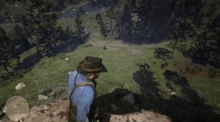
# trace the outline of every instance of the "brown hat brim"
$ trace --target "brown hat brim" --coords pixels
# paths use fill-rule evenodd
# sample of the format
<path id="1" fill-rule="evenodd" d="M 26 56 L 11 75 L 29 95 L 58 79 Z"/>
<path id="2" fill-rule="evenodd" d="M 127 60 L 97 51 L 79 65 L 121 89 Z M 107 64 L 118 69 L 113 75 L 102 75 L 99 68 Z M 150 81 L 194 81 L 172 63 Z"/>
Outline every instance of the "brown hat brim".
<path id="1" fill-rule="evenodd" d="M 84 70 L 81 65 L 82 65 L 84 61 L 81 61 L 78 66 L 77 69 L 77 71 L 83 71 L 88 73 L 97 72 L 97 71 L 88 71 Z M 98 71 L 98 72 L 104 72 L 102 73 L 107 72 L 108 72 L 107 68 L 102 64 L 102 68 L 99 70 Z"/>

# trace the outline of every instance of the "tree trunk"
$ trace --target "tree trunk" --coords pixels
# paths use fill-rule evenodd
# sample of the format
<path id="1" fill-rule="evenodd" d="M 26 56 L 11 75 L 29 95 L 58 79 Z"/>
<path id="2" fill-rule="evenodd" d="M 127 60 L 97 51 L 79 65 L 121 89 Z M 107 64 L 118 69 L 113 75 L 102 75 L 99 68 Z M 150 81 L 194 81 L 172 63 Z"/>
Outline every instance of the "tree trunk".
<path id="1" fill-rule="evenodd" d="M 113 29 L 112 24 L 112 20 L 110 21 L 111 23 L 111 27 L 112 35 L 113 37 Z"/>

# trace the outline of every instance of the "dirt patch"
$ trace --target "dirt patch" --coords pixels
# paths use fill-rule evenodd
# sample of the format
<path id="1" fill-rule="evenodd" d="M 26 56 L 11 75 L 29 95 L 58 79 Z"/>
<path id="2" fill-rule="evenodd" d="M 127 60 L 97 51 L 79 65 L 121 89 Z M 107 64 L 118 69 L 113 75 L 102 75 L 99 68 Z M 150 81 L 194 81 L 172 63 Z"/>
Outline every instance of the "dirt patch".
<path id="1" fill-rule="evenodd" d="M 110 43 L 107 41 L 95 41 L 90 39 L 88 43 L 95 47 L 99 47 L 103 48 L 105 46 L 107 51 L 117 51 L 122 49 L 131 50 L 132 52 L 131 56 L 137 56 L 142 54 L 142 52 L 138 49 L 139 48 L 131 45 L 121 43 L 123 42 L 118 41 Z"/>
<path id="2" fill-rule="evenodd" d="M 142 54 L 143 53 L 139 50 L 133 49 L 131 55 L 133 55 L 137 56 Z"/>
<path id="3" fill-rule="evenodd" d="M 194 77 L 211 78 L 216 79 L 214 78 L 219 78 L 220 76 L 220 69 L 216 69 L 216 68 L 209 66 L 211 65 L 206 65 L 196 64 L 189 60 L 185 60 L 187 61 L 174 61 L 173 65 L 176 69 L 177 70 L 184 76 L 189 79 L 193 79 Z"/>

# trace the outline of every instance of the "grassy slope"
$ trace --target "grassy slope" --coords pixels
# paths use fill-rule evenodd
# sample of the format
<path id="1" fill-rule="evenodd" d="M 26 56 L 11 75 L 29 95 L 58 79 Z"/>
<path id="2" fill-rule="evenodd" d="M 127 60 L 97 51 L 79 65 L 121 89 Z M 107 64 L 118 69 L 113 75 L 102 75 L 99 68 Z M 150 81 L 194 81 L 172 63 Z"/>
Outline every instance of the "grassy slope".
<path id="1" fill-rule="evenodd" d="M 154 50 L 149 48 L 146 46 L 140 46 L 139 48 L 143 53 L 139 58 L 135 58 L 131 57 L 131 50 L 123 49 L 115 51 L 108 51 L 104 50 L 100 47 L 86 47 L 86 48 L 82 45 L 73 52 L 68 53 L 59 55 L 53 58 L 44 58 L 35 66 L 33 70 L 26 74 L 23 78 L 11 83 L 7 86 L 2 87 L 0 90 L 1 94 L 0 99 L 1 102 L 7 100 L 11 96 L 19 95 L 22 96 L 29 94 L 33 95 L 29 101 L 31 107 L 36 104 L 40 104 L 40 101 L 36 102 L 38 94 L 46 89 L 52 88 L 51 83 L 55 86 L 68 86 L 68 72 L 76 70 L 77 65 L 85 56 L 90 55 L 97 56 L 103 59 L 103 63 L 108 68 L 108 73 L 102 73 L 97 80 L 98 84 L 97 86 L 98 96 L 110 93 L 113 89 L 121 87 L 126 88 L 135 92 L 140 93 L 140 88 L 138 84 L 133 80 L 133 74 L 140 69 L 135 65 L 138 63 L 148 63 L 154 73 L 155 80 L 160 84 L 159 88 L 163 91 L 167 92 L 167 88 L 165 86 L 166 81 L 164 78 L 163 73 L 165 69 L 162 70 L 160 67 L 160 61 L 155 59 L 153 53 Z M 197 90 L 199 94 L 203 94 L 205 97 L 208 103 L 219 107 L 219 98 L 218 100 L 219 92 L 219 84 L 217 80 L 204 79 L 198 78 L 189 81 L 191 86 Z M 20 82 L 24 82 L 27 86 L 18 92 L 13 88 Z M 168 94 L 163 94 L 164 98 L 169 98 Z M 67 61 L 64 60 L 67 56 L 70 59 Z M 162 42 L 161 46 L 165 45 Z M 156 61 L 156 64 L 152 64 Z"/>
<path id="2" fill-rule="evenodd" d="M 103 60 L 103 64 L 105 64 L 109 71 L 108 73 L 104 73 L 100 75 L 99 79 L 97 79 L 98 84 L 97 86 L 98 96 L 110 93 L 113 89 L 124 86 L 123 87 L 138 93 L 140 92 L 140 88 L 138 84 L 134 82 L 133 78 L 133 74 L 140 69 L 136 65 L 136 63 L 143 63 L 145 62 L 149 64 L 153 72 L 157 82 L 160 84 L 159 88 L 163 91 L 167 92 L 167 88 L 165 87 L 166 81 L 164 78 L 163 73 L 165 69 L 160 68 L 161 61 L 154 58 L 153 49 L 149 48 L 149 45 L 143 45 L 138 47 L 143 53 L 139 58 L 135 58 L 131 57 L 131 50 L 124 49 L 113 51 L 106 51 L 99 47 L 88 47 L 84 48 L 82 45 L 73 52 L 68 53 L 59 55 L 53 58 L 44 58 L 35 66 L 33 70 L 26 74 L 23 78 L 16 81 L 12 83 L 7 86 L 1 87 L 0 92 L 1 93 L 0 100 L 1 104 L 5 101 L 10 97 L 16 95 L 24 96 L 28 94 L 32 95 L 30 100 L 28 100 L 30 106 L 34 106 L 36 104 L 40 104 L 40 101 L 37 100 L 37 95 L 45 89 L 52 88 L 51 83 L 55 86 L 67 86 L 68 82 L 68 72 L 76 70 L 77 65 L 85 56 L 90 55 L 101 57 Z M 189 81 L 190 85 L 197 90 L 199 94 L 203 94 L 209 104 L 219 107 L 220 99 L 218 99 L 219 93 L 219 79 L 215 80 L 196 78 Z M 68 23 L 73 31 L 75 24 L 74 19 L 64 19 L 58 21 L 58 25 L 60 25 L 65 28 Z M 24 82 L 26 85 L 26 87 L 19 91 L 17 91 L 13 88 L 20 82 Z M 89 20 L 90 17 L 94 17 L 96 15 L 91 15 L 87 16 L 82 16 L 83 25 L 87 24 L 85 20 Z M 184 59 L 179 53 L 175 53 L 174 59 L 178 60 L 182 60 Z M 164 46 L 166 42 L 154 45 L 155 46 L 165 47 Z M 169 98 L 168 94 L 163 94 L 164 98 Z M 25 53 L 27 54 L 22 54 L 23 58 L 27 56 L 29 52 Z M 95 41 L 103 41 L 102 38 L 97 38 L 99 39 Z M 115 40 L 110 41 L 105 43 L 113 43 Z M 63 60 L 67 57 L 70 59 L 67 61 Z M 94 26 L 95 22 L 90 24 Z M 34 52 L 33 49 L 29 51 Z M 171 69 L 173 67 L 166 67 Z M 157 64 L 153 64 L 154 61 Z M 91 35 L 94 36 L 94 34 Z"/>
<path id="3" fill-rule="evenodd" d="M 220 78 L 216 79 L 212 79 L 204 78 L 196 77 L 198 78 L 195 78 L 190 82 L 192 87 L 197 90 L 197 91 L 200 95 L 204 96 L 206 101 L 208 102 L 206 103 L 219 107 L 220 109 L 220 98 L 219 100 L 220 92 Z"/>

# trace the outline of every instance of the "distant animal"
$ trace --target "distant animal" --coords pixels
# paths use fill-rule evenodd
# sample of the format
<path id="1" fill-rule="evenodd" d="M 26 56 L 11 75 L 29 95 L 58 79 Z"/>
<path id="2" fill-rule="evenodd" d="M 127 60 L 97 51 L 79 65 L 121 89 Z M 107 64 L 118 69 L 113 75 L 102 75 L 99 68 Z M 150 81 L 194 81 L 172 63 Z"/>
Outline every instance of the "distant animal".
<path id="1" fill-rule="evenodd" d="M 103 49 L 106 50 L 107 49 L 104 45 Z"/>

